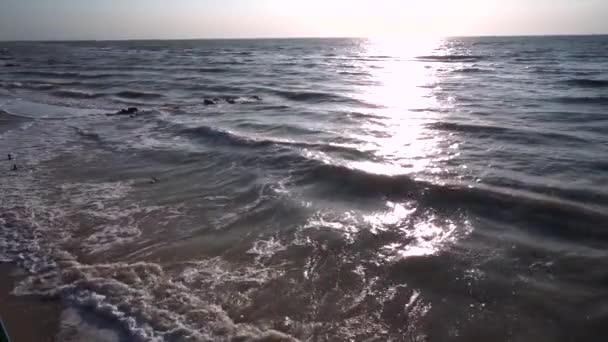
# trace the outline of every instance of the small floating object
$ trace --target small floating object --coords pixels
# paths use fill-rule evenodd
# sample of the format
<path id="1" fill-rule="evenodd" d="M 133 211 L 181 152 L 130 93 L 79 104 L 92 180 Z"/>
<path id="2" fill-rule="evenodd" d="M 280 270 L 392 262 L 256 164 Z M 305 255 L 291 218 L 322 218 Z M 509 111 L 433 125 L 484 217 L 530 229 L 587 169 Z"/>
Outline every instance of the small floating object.
<path id="1" fill-rule="evenodd" d="M 214 101 L 209 99 L 205 99 L 203 103 L 205 105 L 214 105 L 217 103 L 215 102 Z"/>
<path id="2" fill-rule="evenodd" d="M 128 107 L 130 108 L 122 109 L 114 114 L 108 114 L 108 116 L 119 115 L 134 115 L 138 113 L 139 112 L 138 108 L 134 107 Z"/>
<path id="3" fill-rule="evenodd" d="M 128 107 L 130 108 L 120 110 L 119 113 L 120 114 L 135 114 L 139 112 L 138 108 L 134 107 Z"/>
<path id="4" fill-rule="evenodd" d="M 13 155 L 9 153 L 7 156 L 7 158 L 9 161 L 13 159 L 12 156 Z"/>
<path id="5" fill-rule="evenodd" d="M 151 177 L 150 184 L 156 184 L 158 181 L 159 180 L 155 177 Z"/>
<path id="6" fill-rule="evenodd" d="M 262 100 L 260 96 L 256 95 L 253 95 L 249 96 L 249 98 L 257 101 L 261 101 Z"/>
<path id="7" fill-rule="evenodd" d="M 18 170 L 18 166 L 15 164 L 14 163 L 11 170 L 13 171 L 17 171 Z"/>

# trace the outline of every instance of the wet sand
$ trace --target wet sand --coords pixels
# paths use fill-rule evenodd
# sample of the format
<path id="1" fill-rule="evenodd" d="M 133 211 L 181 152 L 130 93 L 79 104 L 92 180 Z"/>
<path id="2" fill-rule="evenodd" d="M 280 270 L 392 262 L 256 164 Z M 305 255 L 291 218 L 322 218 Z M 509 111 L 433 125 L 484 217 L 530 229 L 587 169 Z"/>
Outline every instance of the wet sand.
<path id="1" fill-rule="evenodd" d="M 16 282 L 20 280 L 23 276 L 21 272 L 15 265 L 6 263 L 0 263 L 0 316 L 9 332 L 12 342 L 47 342 L 56 341 L 56 337 L 59 329 L 59 320 L 62 309 L 62 303 L 58 300 L 52 300 L 34 296 L 28 296 L 18 297 L 10 294 Z"/>

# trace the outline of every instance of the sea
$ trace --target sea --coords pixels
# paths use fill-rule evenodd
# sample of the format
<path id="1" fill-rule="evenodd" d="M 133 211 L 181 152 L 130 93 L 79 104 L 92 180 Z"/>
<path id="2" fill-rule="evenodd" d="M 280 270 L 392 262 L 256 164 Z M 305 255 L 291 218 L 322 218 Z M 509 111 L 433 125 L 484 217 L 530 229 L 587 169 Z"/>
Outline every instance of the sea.
<path id="1" fill-rule="evenodd" d="M 61 302 L 56 341 L 548 341 L 607 341 L 608 330 L 608 36 L 549 36 L 545 37 L 418 38 L 24 42 L 0 42 L 0 260 L 22 269 L 10 296 Z"/>

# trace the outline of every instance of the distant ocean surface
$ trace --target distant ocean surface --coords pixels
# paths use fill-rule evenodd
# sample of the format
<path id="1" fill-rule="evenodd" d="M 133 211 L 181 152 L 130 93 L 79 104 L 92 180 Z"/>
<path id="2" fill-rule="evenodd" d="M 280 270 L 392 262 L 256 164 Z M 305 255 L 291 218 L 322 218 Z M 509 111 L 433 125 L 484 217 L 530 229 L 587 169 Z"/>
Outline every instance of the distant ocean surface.
<path id="1" fill-rule="evenodd" d="M 338 39 L 82 42 L 0 42 L 0 261 L 17 263 L 28 273 L 13 289 L 14 296 L 35 295 L 59 300 L 64 304 L 58 341 L 80 341 L 84 335 L 111 341 L 607 341 L 608 330 L 608 36 L 464 38 L 405 40 Z M 129 107 L 138 107 L 136 115 L 107 115 Z"/>

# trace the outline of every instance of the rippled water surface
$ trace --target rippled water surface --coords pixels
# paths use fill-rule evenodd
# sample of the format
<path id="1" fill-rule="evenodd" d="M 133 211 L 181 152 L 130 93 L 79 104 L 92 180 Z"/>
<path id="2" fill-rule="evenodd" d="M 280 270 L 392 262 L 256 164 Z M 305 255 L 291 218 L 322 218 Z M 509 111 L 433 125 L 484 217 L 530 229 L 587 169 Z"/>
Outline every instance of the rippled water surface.
<path id="1" fill-rule="evenodd" d="M 469 38 L 390 40 L 344 39 L 0 43 L 0 152 L 14 159 L 0 162 L 0 261 L 15 262 L 29 272 L 12 293 L 57 298 L 66 304 L 58 340 L 80 340 L 73 330 L 96 330 L 103 321 L 104 341 L 250 341 L 604 341 L 608 333 L 608 47 L 608 36 L 527 38 Z M 111 115 L 125 107 L 138 107 L 137 115 Z"/>

